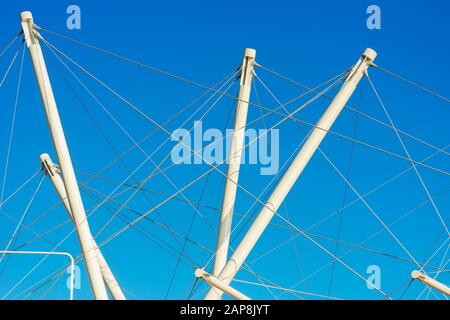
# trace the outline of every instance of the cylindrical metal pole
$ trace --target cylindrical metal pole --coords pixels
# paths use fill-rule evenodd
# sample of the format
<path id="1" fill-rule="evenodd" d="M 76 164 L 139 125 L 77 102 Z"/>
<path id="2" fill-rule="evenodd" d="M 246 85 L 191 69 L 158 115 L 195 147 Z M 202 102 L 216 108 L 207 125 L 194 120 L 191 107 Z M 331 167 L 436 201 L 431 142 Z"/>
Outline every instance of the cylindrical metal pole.
<path id="1" fill-rule="evenodd" d="M 243 62 L 241 72 L 239 89 L 231 144 L 228 159 L 227 178 L 225 182 L 224 195 L 222 205 L 218 235 L 216 247 L 216 251 L 213 275 L 216 276 L 221 272 L 227 261 L 231 227 L 240 167 L 243 149 L 245 135 L 247 114 L 253 76 L 253 70 L 256 53 L 254 49 L 247 48 L 244 52 Z"/>
<path id="2" fill-rule="evenodd" d="M 98 247 L 97 252 L 97 257 L 98 263 L 100 267 L 103 279 L 110 293 L 114 300 L 126 300 L 126 297 L 123 292 L 119 284 L 111 270 L 109 266 L 100 249 Z"/>
<path id="3" fill-rule="evenodd" d="M 61 177 L 59 168 L 55 165 L 51 159 L 48 154 L 42 154 L 40 157 L 41 162 L 54 187 L 71 219 L 73 220 L 73 216 L 68 199 L 67 194 L 63 181 Z M 126 298 L 116 279 L 96 242 L 94 238 L 93 240 L 96 247 L 97 257 L 97 261 L 99 265 L 102 275 L 104 281 L 114 300 L 126 300 Z"/>
<path id="4" fill-rule="evenodd" d="M 84 208 L 70 156 L 52 89 L 42 52 L 38 39 L 35 35 L 33 19 L 31 12 L 22 12 L 21 15 L 22 26 L 25 38 L 30 54 L 42 100 L 49 126 L 51 135 L 60 166 L 61 172 L 75 224 L 88 273 L 94 296 L 97 299 L 108 299 L 108 297 L 99 266 L 97 260 L 96 246 L 90 234 L 89 228 Z"/>
<path id="5" fill-rule="evenodd" d="M 413 279 L 417 279 L 423 283 L 435 289 L 448 296 L 450 296 L 450 288 L 447 286 L 430 277 L 423 273 L 417 270 L 414 270 L 411 275 Z"/>
<path id="6" fill-rule="evenodd" d="M 317 123 L 307 140 L 281 179 L 267 202 L 253 223 L 218 277 L 221 280 L 226 284 L 230 283 L 236 274 L 277 211 L 287 195 L 326 135 L 326 134 L 353 93 L 358 83 L 377 54 L 373 49 L 366 49 L 362 56 L 354 67 L 337 94 L 330 104 L 328 108 Z M 217 299 L 217 289 L 211 289 L 204 299 Z"/>

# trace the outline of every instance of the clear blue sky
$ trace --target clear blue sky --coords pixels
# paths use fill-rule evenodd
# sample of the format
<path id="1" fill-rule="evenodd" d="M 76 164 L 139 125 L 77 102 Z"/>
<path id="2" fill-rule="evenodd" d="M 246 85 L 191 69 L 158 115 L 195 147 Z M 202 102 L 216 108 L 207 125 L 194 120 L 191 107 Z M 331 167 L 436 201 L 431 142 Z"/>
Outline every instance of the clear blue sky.
<path id="1" fill-rule="evenodd" d="M 0 6 L 1 48 L 20 30 L 19 12 L 31 10 L 38 25 L 207 85 L 213 85 L 241 63 L 243 48 L 256 48 L 258 63 L 309 86 L 313 86 L 343 71 L 354 63 L 367 46 L 378 51 L 377 64 L 413 80 L 448 97 L 450 63 L 447 58 L 450 54 L 448 19 L 450 7 L 447 1 L 277 1 L 272 3 L 257 1 L 47 1 L 10 1 Z M 133 144 L 52 56 L 49 50 L 43 49 L 79 180 L 83 181 L 113 160 L 116 155 L 95 125 L 101 127 L 119 153 Z M 129 64 L 42 32 L 44 37 L 124 96 L 161 124 L 203 91 L 199 88 Z M 177 262 L 177 251 L 184 241 L 149 220 L 139 224 L 164 242 L 164 250 L 133 228 L 106 244 L 103 251 L 114 272 L 130 298 L 156 299 L 165 297 Z M 397 127 L 442 148 L 449 142 L 449 104 L 411 87 L 374 68 L 370 73 Z M 39 167 L 39 155 L 46 151 L 55 158 L 28 54 L 26 51 L 23 77 L 5 189 L 5 198 Z M 305 229 L 357 197 L 349 189 L 344 201 L 345 184 L 320 155 L 316 154 L 287 199 L 280 213 L 301 229 Z M 301 236 L 250 265 L 255 272 L 281 286 L 290 287 L 329 262 L 331 258 Z M 364 277 L 368 266 L 377 265 L 382 269 L 381 289 L 396 298 L 402 295 L 415 265 L 398 259 L 408 257 L 389 235 L 384 231 L 361 246 L 393 255 L 397 258 L 356 249 L 342 259 Z M 426 203 L 391 229 L 418 261 L 425 262 L 444 240 L 443 227 L 430 203 Z M 388 224 L 428 199 L 415 173 L 411 171 L 366 199 L 375 212 Z M 361 194 L 368 191 L 411 166 L 408 162 L 355 144 L 349 179 Z M 31 226 L 22 230 L 15 244 L 19 246 L 65 221 L 68 217 L 61 206 L 39 218 L 58 199 L 46 179 L 24 221 Z M 137 141 L 155 128 L 71 65 L 77 74 Z M 382 227 L 363 204 L 357 204 L 344 211 L 340 240 L 356 245 Z M 0 119 L 0 174 L 3 178 L 21 54 L 0 91 L 1 106 Z M 379 293 L 367 289 L 365 283 L 341 265 L 336 263 L 330 295 L 342 298 L 383 299 Z M 404 152 L 393 131 L 359 117 L 355 138 L 404 156 Z M 37 178 L 2 208 L 0 241 L 5 247 L 16 225 L 10 217 L 19 220 L 38 182 Z M 151 217 L 181 234 L 187 234 L 195 210 L 182 202 L 171 201 Z M 189 236 L 195 242 L 214 249 L 218 212 L 201 207 Z M 449 220 L 448 176 L 425 168 L 418 168 L 444 219 Z M 204 179 L 185 192 L 185 197 L 211 207 L 220 206 L 224 177 L 216 173 L 210 176 L 203 196 Z M 36 257 L 10 257 L 0 280 L 0 296 L 6 293 L 41 259 Z M 296 233 L 279 227 L 286 225 L 277 217 L 249 257 L 248 262 L 291 238 Z M 363 80 L 350 104 L 381 121 L 387 120 L 367 81 Z M 329 135 L 321 147 L 343 173 L 347 173 L 352 143 Z M 192 265 L 180 263 L 167 298 L 186 299 L 194 280 Z M 305 134 L 295 125 L 287 121 L 280 129 L 280 162 L 284 164 Z M 257 73 L 281 101 L 287 101 L 304 91 L 261 70 Z M 12 298 L 64 264 L 63 258 L 49 258 L 7 297 Z M 294 288 L 328 296 L 332 268 L 327 267 Z M 244 165 L 240 183 L 257 196 L 272 178 L 259 176 L 259 167 Z M 204 120 L 204 126 L 223 129 L 233 106 L 233 100 L 224 98 Z M 182 187 L 207 169 L 206 165 L 174 167 L 166 173 L 177 187 Z M 73 227 L 67 224 L 40 239 L 24 246 L 23 250 L 51 250 Z M 345 109 L 332 130 L 350 136 L 355 132 L 355 114 Z M 136 196 L 129 206 L 142 213 L 165 198 L 154 194 Z M 336 238 L 339 220 L 337 215 L 309 231 L 324 237 Z M 73 3 L 81 7 L 81 30 L 68 30 L 66 8 Z M 368 30 L 366 9 L 371 3 L 381 7 L 381 30 Z M 418 161 L 433 153 L 432 149 L 404 137 L 412 158 Z M 315 122 L 326 106 L 326 100 L 321 100 L 297 116 L 304 121 Z M 98 232 L 113 214 L 103 207 L 90 217 L 93 233 Z M 236 282 L 236 287 L 254 298 L 274 298 L 267 289 Z M 172 194 L 175 190 L 164 177 L 158 176 L 145 185 L 151 190 Z M 185 253 L 201 266 L 212 256 L 189 242 Z M 66 275 L 46 293 L 45 298 L 67 298 Z M 121 162 L 102 174 L 119 182 L 128 175 Z M 142 146 L 149 154 L 168 137 L 161 131 Z M 438 155 L 426 163 L 446 171 L 450 170 L 448 155 Z M 240 191 L 235 209 L 242 214 L 251 206 L 253 200 Z M 81 263 L 82 288 L 75 293 L 76 298 L 91 298 L 84 267 Z M 145 157 L 136 149 L 124 159 L 128 167 L 134 169 Z M 76 237 L 74 233 L 59 249 L 77 255 L 79 251 Z M 18 47 L 17 44 L 0 59 L 0 72 L 2 76 Z M 124 221 L 117 219 L 99 236 L 99 242 L 122 227 Z M 259 83 L 260 104 L 272 108 L 277 106 Z M 107 195 L 115 187 L 113 183 L 98 181 L 90 185 Z M 416 298 L 424 287 L 419 283 L 412 283 L 403 298 Z M 254 128 L 269 127 L 281 119 L 275 115 L 254 124 Z M 85 111 L 55 66 L 69 79 L 90 115 Z M 434 266 L 440 265 L 445 253 L 445 247 L 429 262 Z M 154 156 L 158 163 L 174 144 L 168 144 Z M 189 115 L 184 115 L 166 127 L 170 131 L 176 129 Z M 148 164 L 135 175 L 140 180 L 154 169 Z M 336 245 L 322 238 L 314 238 L 333 253 Z M 50 287 L 46 284 L 29 297 L 38 299 Z M 256 119 L 262 111 L 251 106 L 248 120 Z M 243 271 L 236 278 L 256 282 L 256 278 Z M 124 209 L 125 220 L 137 218 L 134 213 Z M 449 273 L 438 276 L 441 281 L 450 283 Z M 86 208 L 95 203 L 84 193 Z M 342 254 L 352 248 L 340 245 L 337 253 Z M 201 112 L 185 125 L 190 128 Z M 300 104 L 292 104 L 288 110 L 293 111 Z M 287 294 L 281 298 L 297 298 Z"/>

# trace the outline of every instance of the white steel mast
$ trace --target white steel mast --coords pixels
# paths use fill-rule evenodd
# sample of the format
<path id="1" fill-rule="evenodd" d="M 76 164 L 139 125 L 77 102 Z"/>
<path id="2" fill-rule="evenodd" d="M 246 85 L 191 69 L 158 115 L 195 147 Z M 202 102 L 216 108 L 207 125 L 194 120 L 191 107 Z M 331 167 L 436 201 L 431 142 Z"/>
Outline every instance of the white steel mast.
<path id="1" fill-rule="evenodd" d="M 37 35 L 37 33 L 34 29 L 34 24 L 31 12 L 21 12 L 21 23 L 26 43 L 29 50 L 44 108 L 59 164 L 63 181 L 71 211 L 83 254 L 90 282 L 95 299 L 102 300 L 108 299 L 106 288 L 97 259 L 97 248 L 91 234 L 82 200 L 78 186 L 70 155 L 64 134 L 57 107 L 44 59 Z"/>
<path id="2" fill-rule="evenodd" d="M 420 281 L 426 285 L 437 290 L 442 293 L 450 297 L 450 288 L 444 284 L 430 277 L 424 273 L 423 273 L 418 270 L 414 270 L 411 275 L 413 279 L 416 279 Z"/>
<path id="3" fill-rule="evenodd" d="M 218 276 L 227 262 L 230 236 L 238 180 L 244 141 L 245 135 L 247 114 L 253 76 L 253 70 L 256 53 L 255 49 L 245 48 L 240 77 L 240 83 L 234 123 L 234 127 L 232 135 L 232 140 L 229 152 L 227 174 L 224 191 L 216 249 L 215 261 L 214 266 L 213 275 Z"/>
<path id="4" fill-rule="evenodd" d="M 40 157 L 41 162 L 46 173 L 49 177 L 52 184 L 59 197 L 70 217 L 74 222 L 73 217 L 68 199 L 66 190 L 61 176 L 60 169 L 53 162 L 48 154 L 42 154 Z M 126 298 L 107 262 L 102 253 L 100 247 L 99 249 L 96 242 L 93 238 L 94 243 L 97 248 L 96 250 L 98 263 L 99 264 L 103 279 L 106 285 L 114 300 L 125 300 Z"/>
<path id="5" fill-rule="evenodd" d="M 307 140 L 281 179 L 267 202 L 253 223 L 218 277 L 218 281 L 222 281 L 222 285 L 229 285 L 273 217 L 322 141 L 345 105 L 355 90 L 357 85 L 375 58 L 377 54 L 374 50 L 369 48 L 364 51 L 361 57 L 353 68 L 339 91 L 312 131 Z M 218 290 L 217 286 L 210 289 L 205 299 L 220 299 L 224 292 Z"/>

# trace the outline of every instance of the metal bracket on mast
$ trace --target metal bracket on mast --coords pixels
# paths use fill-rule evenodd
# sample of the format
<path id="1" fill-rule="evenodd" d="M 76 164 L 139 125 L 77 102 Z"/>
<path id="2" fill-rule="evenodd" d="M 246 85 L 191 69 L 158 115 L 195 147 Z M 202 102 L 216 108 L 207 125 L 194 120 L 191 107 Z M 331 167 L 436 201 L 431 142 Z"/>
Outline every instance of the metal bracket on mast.
<path id="1" fill-rule="evenodd" d="M 250 298 L 237 290 L 226 284 L 212 275 L 201 269 L 200 268 L 195 271 L 195 275 L 197 278 L 201 278 L 207 282 L 212 288 L 216 288 L 222 291 L 239 300 L 251 300 Z"/>
<path id="2" fill-rule="evenodd" d="M 95 299 L 102 300 L 108 299 L 108 296 L 99 265 L 97 259 L 96 245 L 92 238 L 89 227 L 84 207 L 78 186 L 69 151 L 60 119 L 57 107 L 42 51 L 36 32 L 31 12 L 26 11 L 21 13 L 21 22 L 26 44 L 30 54 L 36 78 L 54 146 L 60 167 L 63 182 L 67 195 L 67 199 L 72 213 L 75 226 L 79 239 L 81 250 L 83 254 L 90 282 Z"/>
<path id="3" fill-rule="evenodd" d="M 51 181 L 53 186 L 70 217 L 75 224 L 73 217 L 64 184 L 60 174 L 60 169 L 53 162 L 48 154 L 42 154 L 40 158 L 42 165 L 46 173 L 49 177 Z M 125 296 L 109 266 L 94 238 L 91 238 L 96 247 L 97 259 L 102 275 L 104 281 L 110 293 L 114 300 L 126 300 Z"/>
<path id="4" fill-rule="evenodd" d="M 319 120 L 301 149 L 281 179 L 268 200 L 232 255 L 217 278 L 227 285 L 229 285 L 262 234 L 297 180 L 338 116 L 355 90 L 357 85 L 377 55 L 374 50 L 367 48 L 346 78 L 341 88 L 334 98 L 325 112 Z M 214 299 L 220 299 L 223 293 L 213 287 L 204 298 L 209 300 Z"/>
<path id="5" fill-rule="evenodd" d="M 450 296 L 450 288 L 425 274 L 417 270 L 414 270 L 411 275 L 413 279 L 416 279 L 420 281 L 426 285 L 430 286 L 430 287 L 435 289 L 448 296 Z"/>
<path id="6" fill-rule="evenodd" d="M 227 261 L 228 252 L 229 246 L 230 234 L 238 180 L 243 148 L 246 126 L 246 122 L 251 89 L 256 52 L 254 49 L 246 48 L 244 54 L 240 77 L 240 82 L 233 130 L 231 144 L 228 159 L 227 178 L 226 178 L 217 240 L 215 260 L 213 274 L 216 276 L 221 272 Z"/>

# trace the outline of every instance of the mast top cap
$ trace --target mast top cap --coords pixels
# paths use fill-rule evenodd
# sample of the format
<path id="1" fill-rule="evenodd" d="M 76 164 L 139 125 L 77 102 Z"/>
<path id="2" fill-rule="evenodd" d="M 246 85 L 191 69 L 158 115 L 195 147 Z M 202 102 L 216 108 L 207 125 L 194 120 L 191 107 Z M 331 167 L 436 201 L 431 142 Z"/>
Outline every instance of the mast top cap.
<path id="1" fill-rule="evenodd" d="M 40 157 L 41 161 L 50 160 L 50 158 L 49 154 L 45 153 L 41 154 Z"/>
<path id="2" fill-rule="evenodd" d="M 372 61 L 376 58 L 377 54 L 378 53 L 374 50 L 370 48 L 366 48 L 366 49 L 363 54 L 364 57 L 366 57 Z"/>
<path id="3" fill-rule="evenodd" d="M 195 276 L 198 278 L 204 277 L 202 276 L 206 273 L 205 272 L 203 269 L 199 268 L 195 270 Z"/>
<path id="4" fill-rule="evenodd" d="M 256 56 L 256 50 L 251 48 L 246 48 L 244 51 L 244 56 L 246 57 L 255 58 Z"/>
<path id="5" fill-rule="evenodd" d="M 33 20 L 33 17 L 31 12 L 29 11 L 23 11 L 25 12 L 21 12 L 20 17 L 21 15 L 21 20 L 24 22 L 31 20 Z"/>

